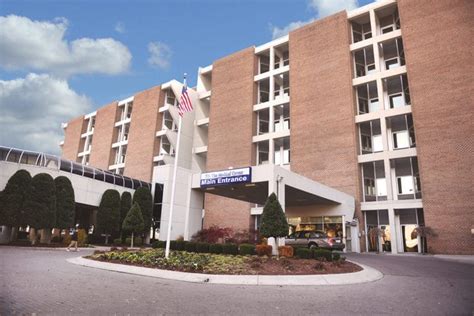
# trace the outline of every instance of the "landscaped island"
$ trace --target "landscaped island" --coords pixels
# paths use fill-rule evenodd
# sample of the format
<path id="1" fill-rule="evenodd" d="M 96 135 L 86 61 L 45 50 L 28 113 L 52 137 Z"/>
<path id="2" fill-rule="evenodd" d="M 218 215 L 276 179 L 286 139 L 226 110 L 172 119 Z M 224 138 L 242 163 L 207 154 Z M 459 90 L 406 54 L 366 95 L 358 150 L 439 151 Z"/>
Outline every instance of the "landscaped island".
<path id="1" fill-rule="evenodd" d="M 87 258 L 91 259 L 101 261 L 177 271 L 216 274 L 251 275 L 297 275 L 320 274 L 347 273 L 363 270 L 359 266 L 348 261 L 336 254 L 329 253 L 331 260 L 327 254 L 323 256 L 314 258 L 314 254 L 319 252 L 308 252 L 308 256 L 313 258 L 294 258 L 248 255 L 239 255 L 204 253 L 196 253 L 184 251 L 171 251 L 169 259 L 165 259 L 164 253 L 164 249 L 151 249 L 134 251 L 124 250 L 117 250 L 106 252 L 97 252 Z"/>

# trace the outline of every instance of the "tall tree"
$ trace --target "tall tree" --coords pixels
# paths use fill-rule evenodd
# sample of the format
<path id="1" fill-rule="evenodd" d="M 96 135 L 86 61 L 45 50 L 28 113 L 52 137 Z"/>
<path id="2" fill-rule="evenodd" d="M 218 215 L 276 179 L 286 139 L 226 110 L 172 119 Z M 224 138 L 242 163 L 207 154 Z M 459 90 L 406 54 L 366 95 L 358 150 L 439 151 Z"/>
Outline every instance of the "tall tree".
<path id="1" fill-rule="evenodd" d="M 122 194 L 120 204 L 120 215 L 121 215 L 120 219 L 120 223 L 123 223 L 124 220 L 131 208 L 132 204 L 132 196 L 130 192 L 124 191 Z M 122 225 L 120 225 L 120 231 L 122 238 L 124 238 L 122 232 Z"/>
<path id="2" fill-rule="evenodd" d="M 141 188 L 136 189 L 133 196 L 133 204 L 138 203 L 140 207 L 142 213 L 144 224 L 144 232 L 149 235 L 150 228 L 152 223 L 153 209 L 153 205 L 152 196 L 150 190 L 144 187 L 139 187 Z"/>
<path id="3" fill-rule="evenodd" d="M 34 176 L 31 181 L 31 185 L 25 202 L 25 210 L 27 213 L 28 224 L 36 230 L 43 229 L 43 242 L 48 243 L 50 242 L 51 233 L 51 229 L 55 227 L 56 221 L 56 191 L 54 181 L 50 174 L 41 173 Z"/>
<path id="4" fill-rule="evenodd" d="M 25 199 L 31 183 L 31 176 L 28 171 L 21 169 L 10 177 L 3 192 L 3 196 L 1 204 L 0 219 L 0 225 L 3 225 L 11 227 L 20 226 L 27 226 L 27 220 L 24 208 L 25 204 Z"/>
<path id="5" fill-rule="evenodd" d="M 138 203 L 135 202 L 123 221 L 122 228 L 124 231 L 131 232 L 132 236 L 131 237 L 131 247 L 133 247 L 134 241 L 134 234 L 140 233 L 143 232 L 144 227 L 144 221 L 142 216 L 142 212 Z"/>
<path id="6" fill-rule="evenodd" d="M 75 214 L 75 196 L 73 187 L 71 181 L 67 177 L 63 176 L 59 176 L 54 180 L 56 191 L 56 228 L 62 229 L 66 229 L 70 228 L 74 226 Z"/>
<path id="7" fill-rule="evenodd" d="M 100 203 L 97 215 L 97 226 L 99 232 L 105 234 L 106 238 L 105 242 L 107 245 L 109 236 L 115 234 L 119 231 L 120 221 L 120 194 L 117 190 L 109 189 L 104 192 Z"/>
<path id="8" fill-rule="evenodd" d="M 288 235 L 289 230 L 289 226 L 285 215 L 275 193 L 272 193 L 267 199 L 266 203 L 264 207 L 261 219 L 260 232 L 261 236 L 269 238 L 270 237 L 274 237 L 276 242 L 278 237 L 284 237 Z M 275 254 L 276 249 L 274 249 Z"/>

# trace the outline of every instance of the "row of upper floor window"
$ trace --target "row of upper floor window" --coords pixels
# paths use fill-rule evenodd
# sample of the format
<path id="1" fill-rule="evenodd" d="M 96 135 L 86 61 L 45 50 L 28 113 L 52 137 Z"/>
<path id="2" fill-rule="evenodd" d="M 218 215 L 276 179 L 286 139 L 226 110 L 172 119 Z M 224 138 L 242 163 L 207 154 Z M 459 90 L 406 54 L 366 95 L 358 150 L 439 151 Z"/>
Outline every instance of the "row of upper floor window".
<path id="1" fill-rule="evenodd" d="M 389 199 L 389 191 L 393 200 L 398 200 L 421 199 L 421 182 L 419 172 L 417 157 L 390 159 L 386 167 L 384 160 L 362 163 L 360 168 L 363 190 L 363 202 L 385 201 Z M 388 170 L 390 173 L 386 174 Z"/>
<path id="2" fill-rule="evenodd" d="M 400 20 L 398 10 L 396 4 L 374 10 L 374 20 L 371 22 L 370 12 L 367 12 L 351 19 L 350 21 L 352 34 L 352 43 L 355 43 L 372 38 L 372 37 L 392 32 L 401 28 Z"/>

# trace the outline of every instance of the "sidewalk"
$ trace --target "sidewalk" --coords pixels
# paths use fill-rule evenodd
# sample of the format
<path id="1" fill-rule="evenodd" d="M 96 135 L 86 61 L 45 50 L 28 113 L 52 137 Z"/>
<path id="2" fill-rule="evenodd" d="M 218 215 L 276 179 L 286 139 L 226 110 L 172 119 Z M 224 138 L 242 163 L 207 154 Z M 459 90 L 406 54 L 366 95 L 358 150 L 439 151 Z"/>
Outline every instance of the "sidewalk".
<path id="1" fill-rule="evenodd" d="M 354 262 L 364 269 L 360 272 L 325 275 L 287 275 L 281 276 L 259 275 L 221 275 L 181 272 L 117 264 L 92 260 L 81 257 L 67 259 L 67 262 L 87 267 L 111 271 L 151 277 L 180 281 L 199 283 L 221 284 L 234 285 L 338 285 L 357 284 L 371 282 L 379 280 L 383 278 L 383 274 L 379 271 L 373 268 Z"/>

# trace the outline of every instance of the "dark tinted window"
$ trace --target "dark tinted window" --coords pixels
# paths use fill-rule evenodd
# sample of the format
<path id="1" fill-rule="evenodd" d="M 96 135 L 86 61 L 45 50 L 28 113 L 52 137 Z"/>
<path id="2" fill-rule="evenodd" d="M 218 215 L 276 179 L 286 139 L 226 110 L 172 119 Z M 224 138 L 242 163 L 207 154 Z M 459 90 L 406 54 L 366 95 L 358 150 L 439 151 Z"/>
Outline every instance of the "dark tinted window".
<path id="1" fill-rule="evenodd" d="M 15 162 L 18 163 L 20 158 L 21 152 L 22 151 L 18 150 L 12 149 L 8 155 L 7 160 L 7 161 L 11 162 Z"/>
<path id="2" fill-rule="evenodd" d="M 4 161 L 6 158 L 6 156 L 8 152 L 11 149 L 0 147 L 0 161 Z"/>
<path id="3" fill-rule="evenodd" d="M 71 162 L 66 160 L 61 159 L 60 164 L 60 170 L 64 171 L 71 172 Z"/>
<path id="4" fill-rule="evenodd" d="M 84 176 L 89 178 L 93 178 L 94 177 L 93 170 L 93 169 L 88 167 L 84 167 Z"/>
<path id="5" fill-rule="evenodd" d="M 141 184 L 139 180 L 133 179 L 134 187 L 134 189 L 138 189 L 137 188 L 141 187 Z"/>
<path id="6" fill-rule="evenodd" d="M 123 186 L 123 184 L 124 182 L 122 177 L 118 175 L 115 175 L 115 184 L 119 186 Z"/>
<path id="7" fill-rule="evenodd" d="M 83 166 L 81 164 L 73 163 L 73 171 L 71 171 L 75 174 L 82 175 L 83 173 Z"/>
<path id="8" fill-rule="evenodd" d="M 104 181 L 104 173 L 101 171 L 96 169 L 95 172 L 95 179 L 98 180 Z"/>
<path id="9" fill-rule="evenodd" d="M 104 172 L 105 176 L 105 181 L 109 183 L 114 184 L 114 175 L 106 172 Z"/>
<path id="10" fill-rule="evenodd" d="M 132 180 L 130 178 L 126 177 L 124 177 L 124 181 L 125 187 L 130 188 L 134 187 L 133 186 Z"/>

